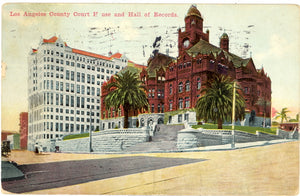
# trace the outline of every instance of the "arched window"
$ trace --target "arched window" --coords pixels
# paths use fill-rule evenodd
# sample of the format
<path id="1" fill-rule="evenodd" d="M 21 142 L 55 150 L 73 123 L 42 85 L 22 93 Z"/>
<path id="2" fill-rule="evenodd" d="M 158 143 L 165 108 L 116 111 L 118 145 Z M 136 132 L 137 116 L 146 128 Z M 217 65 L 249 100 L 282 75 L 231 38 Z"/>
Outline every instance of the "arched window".
<path id="1" fill-rule="evenodd" d="M 199 77 L 197 80 L 197 90 L 200 90 L 201 86 L 201 79 Z"/>
<path id="2" fill-rule="evenodd" d="M 191 82 L 187 81 L 185 86 L 186 90 L 186 91 L 190 91 L 190 83 Z"/>
<path id="3" fill-rule="evenodd" d="M 172 111 L 173 107 L 173 101 L 171 100 L 169 100 L 169 110 Z"/>
<path id="4" fill-rule="evenodd" d="M 179 92 L 180 94 L 183 90 L 183 83 L 181 81 L 179 84 Z"/>
<path id="5" fill-rule="evenodd" d="M 183 109 L 183 98 L 179 98 L 179 102 L 178 103 L 179 109 Z"/>
<path id="6" fill-rule="evenodd" d="M 171 96 L 172 92 L 172 84 L 170 84 L 169 87 L 169 93 Z"/>

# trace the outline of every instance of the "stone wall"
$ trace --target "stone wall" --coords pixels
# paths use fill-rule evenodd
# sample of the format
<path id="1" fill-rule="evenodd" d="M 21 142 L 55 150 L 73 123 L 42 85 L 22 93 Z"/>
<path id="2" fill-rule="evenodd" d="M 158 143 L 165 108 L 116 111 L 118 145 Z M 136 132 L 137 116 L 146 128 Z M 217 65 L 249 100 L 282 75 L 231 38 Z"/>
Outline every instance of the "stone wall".
<path id="1" fill-rule="evenodd" d="M 145 142 L 149 141 L 149 134 L 147 129 L 142 129 L 133 128 L 129 129 L 116 129 L 106 130 L 98 132 L 92 134 L 92 148 L 94 152 L 119 152 L 131 146 L 133 146 L 139 143 Z M 87 138 L 74 139 L 62 141 L 56 141 L 55 145 L 58 146 L 61 152 L 89 152 L 89 145 L 90 141 L 88 136 Z"/>
<path id="2" fill-rule="evenodd" d="M 291 131 L 286 131 L 281 129 L 277 129 L 277 135 L 281 137 L 281 138 L 288 139 L 298 139 L 299 134 L 297 130 Z"/>
<path id="3" fill-rule="evenodd" d="M 207 146 L 217 145 L 228 144 L 232 143 L 233 136 L 232 134 L 232 130 L 218 130 L 196 129 L 189 128 L 178 132 L 177 143 L 177 147 L 179 150 L 182 149 L 194 148 L 198 147 Z M 283 137 L 277 135 L 273 135 L 265 133 L 259 132 L 257 130 L 256 134 L 253 134 L 240 131 L 234 131 L 234 140 L 236 143 L 240 143 L 260 141 L 267 141 L 271 140 L 282 139 Z"/>
<path id="4" fill-rule="evenodd" d="M 169 125 L 176 124 L 182 124 L 186 122 L 192 124 L 197 124 L 196 116 L 196 112 L 191 111 L 187 111 L 187 112 L 179 114 L 174 115 L 172 116 L 168 116 L 167 124 Z"/>

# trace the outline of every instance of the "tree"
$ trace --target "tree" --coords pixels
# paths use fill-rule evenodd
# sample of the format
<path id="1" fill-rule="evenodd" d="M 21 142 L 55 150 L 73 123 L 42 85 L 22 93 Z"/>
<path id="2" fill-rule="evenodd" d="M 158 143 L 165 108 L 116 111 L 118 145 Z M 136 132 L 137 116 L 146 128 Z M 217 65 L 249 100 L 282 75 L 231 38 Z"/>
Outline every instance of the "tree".
<path id="1" fill-rule="evenodd" d="M 285 107 L 286 108 L 282 108 L 281 112 L 277 112 L 277 116 L 276 114 L 275 119 L 281 118 L 279 119 L 281 119 L 281 123 L 283 123 L 283 120 L 286 120 L 286 122 L 288 118 L 287 113 L 291 111 L 287 111 L 289 110 Z"/>
<path id="2" fill-rule="evenodd" d="M 115 75 L 111 83 L 109 83 L 106 87 L 109 92 L 105 99 L 105 106 L 108 110 L 112 108 L 118 109 L 122 105 L 124 112 L 124 128 L 128 128 L 128 122 L 129 112 L 132 111 L 140 110 L 144 109 L 148 109 L 148 100 L 145 91 L 145 87 L 143 86 L 136 73 L 131 72 L 128 70 L 124 72 L 116 75 Z"/>
<path id="3" fill-rule="evenodd" d="M 204 89 L 200 92 L 205 94 L 198 99 L 195 107 L 197 114 L 197 119 L 202 119 L 206 121 L 211 120 L 218 122 L 218 129 L 222 129 L 222 124 L 224 120 L 230 121 L 232 117 L 232 112 L 233 90 L 233 83 L 229 77 L 215 75 L 212 80 L 208 82 L 208 87 Z M 240 120 L 244 119 L 245 113 L 245 102 L 243 97 L 240 92 L 236 88 L 236 98 L 235 113 L 236 119 L 240 119 Z"/>
<path id="4" fill-rule="evenodd" d="M 297 114 L 296 115 L 295 119 L 290 119 L 289 122 L 299 122 L 299 113 Z"/>
<path id="5" fill-rule="evenodd" d="M 263 122 L 263 127 L 265 127 L 266 123 L 266 114 L 267 110 L 266 112 L 268 106 L 270 106 L 271 102 L 261 97 L 261 99 L 260 97 L 256 103 L 256 105 L 263 106 L 263 119 L 264 117 Z"/>

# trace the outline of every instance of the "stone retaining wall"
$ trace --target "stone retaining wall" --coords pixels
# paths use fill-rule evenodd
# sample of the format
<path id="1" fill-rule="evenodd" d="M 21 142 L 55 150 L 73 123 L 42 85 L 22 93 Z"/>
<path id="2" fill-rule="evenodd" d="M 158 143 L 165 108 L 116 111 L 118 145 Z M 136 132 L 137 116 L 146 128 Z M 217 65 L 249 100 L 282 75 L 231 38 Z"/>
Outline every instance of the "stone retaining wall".
<path id="1" fill-rule="evenodd" d="M 129 129 L 114 129 L 97 132 L 92 134 L 92 148 L 94 152 L 119 152 L 123 150 L 128 147 L 136 145 L 138 143 L 145 142 L 149 141 L 149 135 L 147 129 L 142 129 L 133 128 Z M 58 146 L 61 152 L 89 152 L 89 145 L 90 141 L 88 136 L 87 138 L 74 139 L 62 141 L 56 141 L 55 145 Z"/>
<path id="2" fill-rule="evenodd" d="M 201 129 L 196 129 L 188 128 L 190 129 L 185 129 L 179 132 L 178 131 L 177 143 L 177 147 L 179 150 L 182 149 L 194 148 L 198 147 L 215 145 L 219 145 L 228 144 L 232 143 L 233 136 L 232 135 L 232 130 L 213 130 Z M 282 139 L 283 137 L 277 135 L 273 135 L 265 133 L 259 132 L 257 130 L 256 134 L 253 134 L 240 131 L 234 131 L 234 140 L 236 143 L 240 143 L 260 141 L 267 141 L 271 140 Z"/>

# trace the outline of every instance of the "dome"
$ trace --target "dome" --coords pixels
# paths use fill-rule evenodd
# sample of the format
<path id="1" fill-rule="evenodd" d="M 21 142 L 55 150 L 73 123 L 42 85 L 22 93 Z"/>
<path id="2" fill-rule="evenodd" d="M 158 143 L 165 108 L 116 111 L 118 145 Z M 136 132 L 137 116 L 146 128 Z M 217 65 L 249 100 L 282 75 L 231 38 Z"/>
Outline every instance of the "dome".
<path id="1" fill-rule="evenodd" d="M 197 5 L 192 5 L 189 9 L 187 14 L 187 18 L 189 16 L 197 16 L 201 18 L 201 15 L 199 11 L 196 6 Z"/>
<path id="2" fill-rule="evenodd" d="M 221 36 L 220 39 L 227 38 L 225 39 L 229 39 L 228 34 L 224 32 Z"/>

